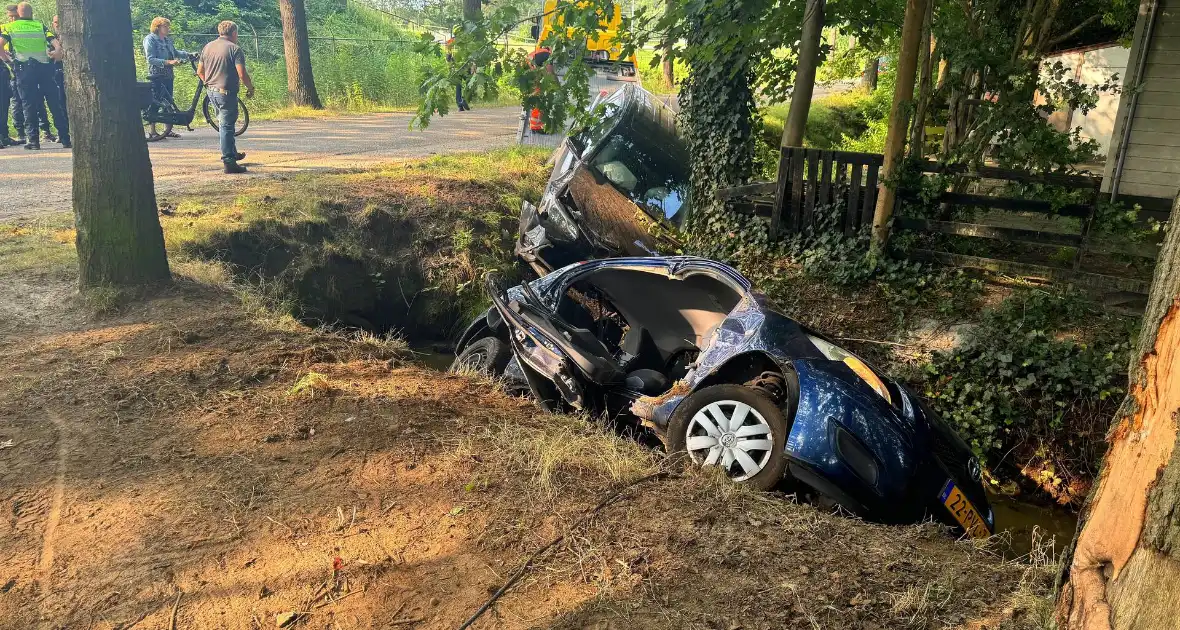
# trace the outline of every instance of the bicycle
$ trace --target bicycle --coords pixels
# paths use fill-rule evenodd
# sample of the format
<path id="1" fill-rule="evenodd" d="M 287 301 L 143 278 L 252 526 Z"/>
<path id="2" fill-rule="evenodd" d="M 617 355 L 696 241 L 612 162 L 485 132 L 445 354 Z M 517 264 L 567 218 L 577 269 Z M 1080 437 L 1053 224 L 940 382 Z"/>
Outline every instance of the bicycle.
<path id="1" fill-rule="evenodd" d="M 183 126 L 192 131 L 191 126 L 199 100 L 206 121 L 215 130 L 219 130 L 218 119 L 219 109 L 209 100 L 205 90 L 205 82 L 196 74 L 196 66 L 199 55 L 191 53 L 187 60 L 197 81 L 190 107 L 186 110 L 180 110 L 173 100 L 158 99 L 152 92 L 150 82 L 140 82 L 139 86 L 143 92 L 141 102 L 147 103 L 142 109 L 143 119 L 150 132 L 149 139 L 161 139 L 165 136 L 159 133 L 157 125 L 163 125 L 166 133 L 173 126 Z M 238 101 L 239 114 L 233 135 L 241 136 L 249 126 L 250 114 L 246 105 L 240 97 Z"/>

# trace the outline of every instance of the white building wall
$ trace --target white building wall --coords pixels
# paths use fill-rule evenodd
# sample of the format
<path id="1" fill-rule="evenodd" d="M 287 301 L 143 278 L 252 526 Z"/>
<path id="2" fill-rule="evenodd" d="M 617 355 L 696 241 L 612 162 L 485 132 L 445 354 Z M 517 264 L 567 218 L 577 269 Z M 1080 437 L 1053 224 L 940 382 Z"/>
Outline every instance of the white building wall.
<path id="1" fill-rule="evenodd" d="M 1042 66 L 1047 67 L 1059 61 L 1071 72 L 1073 77 L 1084 84 L 1095 86 L 1108 82 L 1116 73 L 1120 79 L 1116 82 L 1121 85 L 1129 61 L 1129 47 L 1111 46 L 1096 49 L 1063 53 L 1045 58 Z M 1106 155 L 1109 149 L 1116 121 L 1121 94 L 1109 92 L 1100 93 L 1098 104 L 1083 116 L 1082 111 L 1056 112 L 1049 121 L 1062 130 L 1081 127 L 1080 135 L 1085 139 L 1092 139 L 1099 143 L 1099 155 Z"/>

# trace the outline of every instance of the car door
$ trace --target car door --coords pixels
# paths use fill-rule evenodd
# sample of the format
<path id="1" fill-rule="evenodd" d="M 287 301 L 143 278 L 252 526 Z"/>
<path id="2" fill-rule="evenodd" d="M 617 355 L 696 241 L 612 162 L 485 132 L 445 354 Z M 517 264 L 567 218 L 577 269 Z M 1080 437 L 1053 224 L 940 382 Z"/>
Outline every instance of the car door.
<path id="1" fill-rule="evenodd" d="M 494 306 L 508 327 L 511 346 L 522 367 L 534 397 L 548 406 L 555 401 L 554 393 L 567 403 L 577 409 L 583 409 L 585 400 L 584 384 L 575 376 L 570 356 L 564 351 L 560 342 L 560 330 L 551 320 L 556 317 L 544 308 L 534 296 L 530 296 L 528 291 L 520 288 L 511 292 L 504 290 L 496 276 L 488 275 L 487 289 Z"/>

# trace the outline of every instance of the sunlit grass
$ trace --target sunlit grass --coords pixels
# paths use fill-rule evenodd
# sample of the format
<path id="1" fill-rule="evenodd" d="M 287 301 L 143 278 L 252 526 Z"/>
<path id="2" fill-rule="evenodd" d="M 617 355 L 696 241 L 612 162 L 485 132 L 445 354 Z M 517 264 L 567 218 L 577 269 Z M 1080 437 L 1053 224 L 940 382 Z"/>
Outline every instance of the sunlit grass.
<path id="1" fill-rule="evenodd" d="M 73 216 L 63 213 L 34 219 L 0 223 L 0 276 L 29 271 L 65 275 L 73 272 L 77 260 L 74 244 Z"/>

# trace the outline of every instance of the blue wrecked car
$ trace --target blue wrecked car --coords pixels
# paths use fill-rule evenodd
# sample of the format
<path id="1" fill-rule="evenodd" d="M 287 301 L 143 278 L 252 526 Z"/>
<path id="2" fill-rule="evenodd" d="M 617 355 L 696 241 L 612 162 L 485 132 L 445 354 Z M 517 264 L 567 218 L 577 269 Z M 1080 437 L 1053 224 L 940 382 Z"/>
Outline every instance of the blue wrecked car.
<path id="1" fill-rule="evenodd" d="M 545 408 L 555 411 L 578 410 L 642 427 L 656 435 L 670 453 L 683 453 L 695 466 L 718 467 L 733 480 L 765 490 L 785 485 L 867 519 L 882 522 L 912 522 L 932 517 L 978 538 L 994 532 L 994 518 L 981 482 L 981 467 L 968 446 L 917 396 L 832 340 L 771 309 L 743 275 L 723 263 L 695 257 L 627 257 L 573 263 L 525 284 L 507 288 L 490 276 L 487 289 L 495 305 L 468 326 L 458 343 L 454 369 L 484 371 L 502 377 L 509 387 L 530 393 Z"/>

